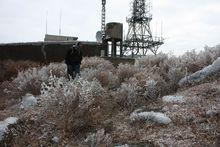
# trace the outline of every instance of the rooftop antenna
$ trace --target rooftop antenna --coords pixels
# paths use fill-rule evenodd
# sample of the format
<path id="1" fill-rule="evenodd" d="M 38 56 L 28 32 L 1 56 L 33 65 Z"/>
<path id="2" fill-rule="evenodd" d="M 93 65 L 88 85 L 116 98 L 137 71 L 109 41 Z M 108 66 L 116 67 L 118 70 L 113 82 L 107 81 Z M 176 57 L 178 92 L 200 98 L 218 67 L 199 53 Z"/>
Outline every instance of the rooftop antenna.
<path id="1" fill-rule="evenodd" d="M 101 29 L 103 39 L 105 36 L 105 28 L 106 14 L 106 10 L 105 6 L 106 4 L 106 0 L 102 0 L 102 7 L 101 20 Z"/>
<path id="2" fill-rule="evenodd" d="M 161 21 L 161 39 L 163 36 L 163 21 Z"/>
<path id="3" fill-rule="evenodd" d="M 62 14 L 62 10 L 60 8 L 60 16 L 59 29 L 59 36 L 61 36 L 61 24 Z"/>
<path id="4" fill-rule="evenodd" d="M 47 30 L 48 24 L 48 11 L 46 11 L 46 35 L 47 33 L 47 32 L 48 28 Z"/>

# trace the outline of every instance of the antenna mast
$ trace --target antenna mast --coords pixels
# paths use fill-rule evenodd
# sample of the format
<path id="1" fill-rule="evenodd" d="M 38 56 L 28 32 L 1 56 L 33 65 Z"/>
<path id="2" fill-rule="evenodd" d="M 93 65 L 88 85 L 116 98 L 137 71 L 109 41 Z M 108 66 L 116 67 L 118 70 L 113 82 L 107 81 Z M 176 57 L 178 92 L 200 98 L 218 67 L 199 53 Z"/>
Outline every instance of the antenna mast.
<path id="1" fill-rule="evenodd" d="M 150 0 L 133 0 L 132 4 L 132 8 L 131 17 L 130 15 L 128 19 L 127 17 L 127 22 L 129 27 L 128 32 L 126 38 L 124 42 L 123 55 L 132 57 L 145 56 L 149 50 L 150 51 L 154 54 L 157 54 L 157 51 L 159 47 L 163 44 L 163 38 L 161 37 L 153 37 L 152 32 L 150 27 L 150 23 L 152 19 L 151 9 L 152 9 Z"/>
<path id="2" fill-rule="evenodd" d="M 102 8 L 101 21 L 101 26 L 102 38 L 106 37 L 105 36 L 105 30 L 106 16 L 106 10 L 105 6 L 106 4 L 106 0 L 102 0 Z"/>
<path id="3" fill-rule="evenodd" d="M 46 33 L 47 35 L 48 23 L 48 11 L 46 11 Z"/>
<path id="4" fill-rule="evenodd" d="M 59 36 L 61 36 L 61 24 L 62 14 L 62 10 L 60 10 L 60 16 L 59 29 Z"/>

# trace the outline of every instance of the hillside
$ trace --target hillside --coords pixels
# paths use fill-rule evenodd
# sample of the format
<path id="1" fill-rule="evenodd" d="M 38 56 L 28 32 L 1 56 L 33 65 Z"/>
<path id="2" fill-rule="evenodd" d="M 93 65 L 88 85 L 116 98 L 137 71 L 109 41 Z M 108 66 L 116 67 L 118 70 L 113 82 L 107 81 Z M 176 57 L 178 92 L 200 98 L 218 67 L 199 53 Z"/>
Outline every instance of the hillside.
<path id="1" fill-rule="evenodd" d="M 153 146 L 169 145 L 176 146 L 220 146 L 220 140 L 220 46 L 214 47 L 206 47 L 204 51 L 197 53 L 193 51 L 185 53 L 183 56 L 177 57 L 161 53 L 155 56 L 150 55 L 136 60 L 134 65 L 126 64 L 120 64 L 116 68 L 108 61 L 98 57 L 84 58 L 81 67 L 81 76 L 73 80 L 68 80 L 66 73 L 66 67 L 64 63 L 52 63 L 48 65 L 25 67 L 25 70 L 21 71 L 12 79 L 3 81 L 0 86 L 0 146 L 92 146 L 128 146 L 137 145 L 142 146 L 146 145 Z"/>

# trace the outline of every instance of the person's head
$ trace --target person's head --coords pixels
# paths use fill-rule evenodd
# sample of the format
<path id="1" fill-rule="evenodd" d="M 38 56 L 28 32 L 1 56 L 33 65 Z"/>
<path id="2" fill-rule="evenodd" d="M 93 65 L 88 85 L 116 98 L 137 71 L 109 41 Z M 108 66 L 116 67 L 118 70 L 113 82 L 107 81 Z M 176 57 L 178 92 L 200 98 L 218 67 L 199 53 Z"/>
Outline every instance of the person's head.
<path id="1" fill-rule="evenodd" d="M 72 49 L 79 49 L 81 47 L 81 43 L 79 42 L 78 42 L 72 46 Z"/>
<path id="2" fill-rule="evenodd" d="M 80 48 L 82 44 L 80 43 L 82 42 L 77 42 L 76 44 L 76 48 Z"/>

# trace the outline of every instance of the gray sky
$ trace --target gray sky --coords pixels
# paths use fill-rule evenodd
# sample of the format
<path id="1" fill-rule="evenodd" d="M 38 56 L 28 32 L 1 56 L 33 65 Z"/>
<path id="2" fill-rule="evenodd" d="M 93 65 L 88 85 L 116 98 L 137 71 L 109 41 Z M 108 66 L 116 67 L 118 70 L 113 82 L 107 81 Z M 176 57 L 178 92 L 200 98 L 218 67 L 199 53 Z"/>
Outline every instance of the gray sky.
<path id="1" fill-rule="evenodd" d="M 58 34 L 59 30 L 60 10 L 62 10 L 62 35 L 77 36 L 79 40 L 92 41 L 96 40 L 95 35 L 98 30 L 100 30 L 101 6 L 101 0 L 0 0 L 0 43 L 19 42 L 42 41 L 46 31 L 46 14 L 48 11 L 48 34 Z M 178 55 L 188 50 L 195 49 L 202 49 L 205 45 L 212 46 L 216 45 L 220 43 L 220 0 L 153 0 L 153 16 L 152 27 L 153 33 L 160 37 L 161 33 L 161 21 L 163 25 L 163 36 L 166 40 L 164 45 L 160 49 L 161 51 L 166 52 L 173 51 L 173 53 Z M 107 0 L 106 12 L 107 22 L 123 22 L 125 31 L 127 33 L 127 27 L 126 18 L 129 14 L 131 0 Z"/>

